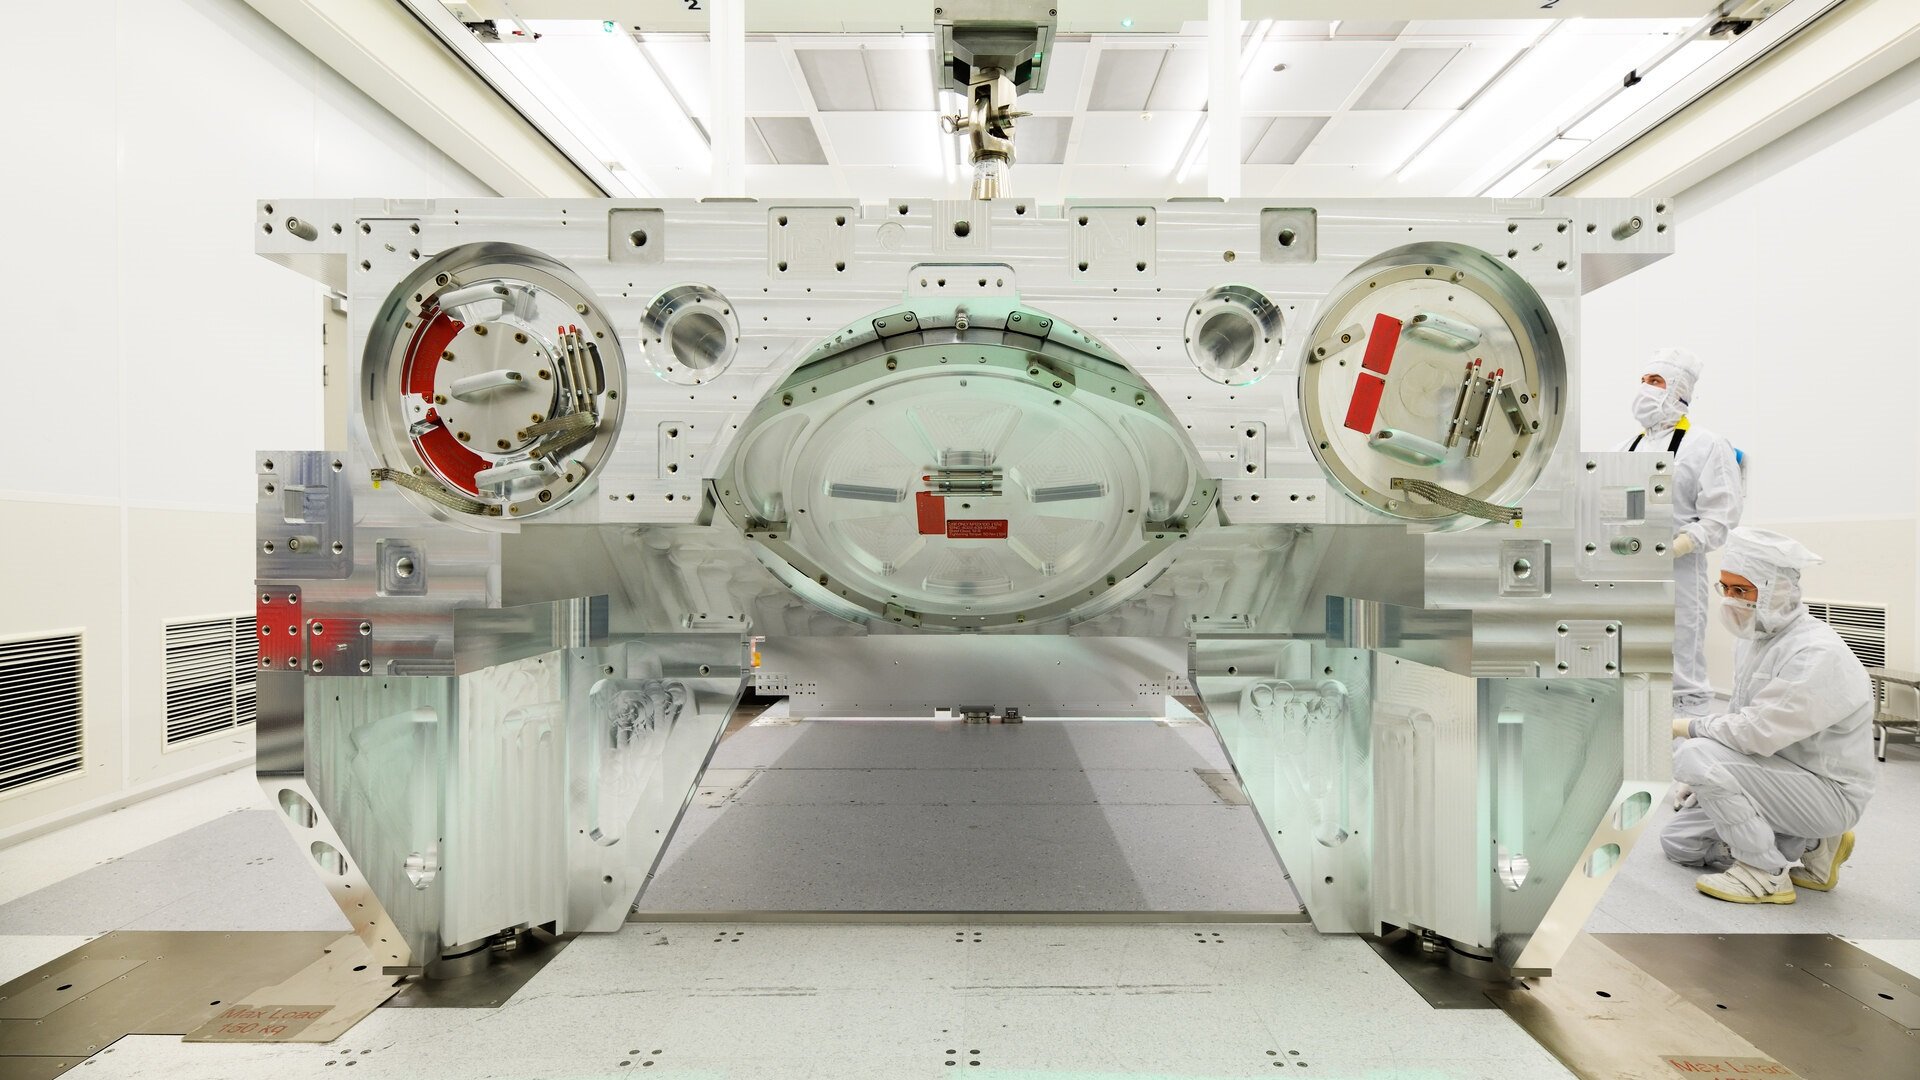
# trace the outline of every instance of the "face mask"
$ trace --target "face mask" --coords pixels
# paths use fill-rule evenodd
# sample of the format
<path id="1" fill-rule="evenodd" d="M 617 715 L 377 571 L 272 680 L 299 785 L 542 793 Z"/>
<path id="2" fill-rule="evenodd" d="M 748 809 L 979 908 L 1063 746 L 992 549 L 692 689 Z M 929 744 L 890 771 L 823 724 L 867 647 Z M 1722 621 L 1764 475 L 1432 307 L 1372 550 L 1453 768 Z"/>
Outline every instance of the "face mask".
<path id="1" fill-rule="evenodd" d="M 1643 384 L 1632 404 L 1632 413 L 1635 420 L 1646 431 L 1672 426 L 1683 415 L 1684 409 L 1668 388 Z"/>
<path id="2" fill-rule="evenodd" d="M 1751 640 L 1759 638 L 1761 633 L 1757 620 L 1757 606 L 1755 602 L 1724 596 L 1719 602 L 1719 618 L 1722 625 L 1731 633 L 1738 637 Z"/>

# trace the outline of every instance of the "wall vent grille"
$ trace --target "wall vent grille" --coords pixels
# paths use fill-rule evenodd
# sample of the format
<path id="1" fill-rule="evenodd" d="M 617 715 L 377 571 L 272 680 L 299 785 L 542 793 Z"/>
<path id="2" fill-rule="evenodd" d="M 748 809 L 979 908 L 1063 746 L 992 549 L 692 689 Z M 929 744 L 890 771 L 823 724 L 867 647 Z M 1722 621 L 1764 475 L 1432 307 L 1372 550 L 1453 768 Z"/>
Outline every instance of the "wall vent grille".
<path id="1" fill-rule="evenodd" d="M 1808 606 L 1814 617 L 1832 627 L 1863 665 L 1870 668 L 1886 666 L 1887 652 L 1886 634 L 1887 624 L 1887 611 L 1886 607 L 1809 601 Z"/>
<path id="2" fill-rule="evenodd" d="M 81 771 L 83 764 L 83 716 L 82 637 L 77 634 L 0 642 L 0 793 L 46 779 Z"/>
<path id="3" fill-rule="evenodd" d="M 166 741 L 169 746 L 216 732 L 252 723 L 255 718 L 255 690 L 259 648 L 253 615 L 168 624 L 165 628 L 165 659 Z"/>

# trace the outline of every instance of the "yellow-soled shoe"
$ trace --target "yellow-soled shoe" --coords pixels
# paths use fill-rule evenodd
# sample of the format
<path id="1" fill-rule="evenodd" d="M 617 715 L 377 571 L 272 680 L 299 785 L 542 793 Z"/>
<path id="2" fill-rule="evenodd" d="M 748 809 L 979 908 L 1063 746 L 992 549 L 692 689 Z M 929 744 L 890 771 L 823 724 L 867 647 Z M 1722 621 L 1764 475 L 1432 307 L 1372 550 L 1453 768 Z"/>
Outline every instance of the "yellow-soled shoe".
<path id="1" fill-rule="evenodd" d="M 1728 902 L 1747 904 L 1793 904 L 1797 898 L 1790 876 L 1785 870 L 1776 875 L 1768 874 L 1744 863 L 1737 862 L 1726 871 L 1701 876 L 1696 881 L 1696 888 L 1705 895 Z"/>
<path id="2" fill-rule="evenodd" d="M 1850 831 L 1835 837 L 1824 838 L 1802 857 L 1802 866 L 1790 869 L 1790 880 L 1794 885 L 1822 892 L 1831 891 L 1837 884 L 1840 867 L 1851 855 L 1855 842 L 1854 834 Z"/>

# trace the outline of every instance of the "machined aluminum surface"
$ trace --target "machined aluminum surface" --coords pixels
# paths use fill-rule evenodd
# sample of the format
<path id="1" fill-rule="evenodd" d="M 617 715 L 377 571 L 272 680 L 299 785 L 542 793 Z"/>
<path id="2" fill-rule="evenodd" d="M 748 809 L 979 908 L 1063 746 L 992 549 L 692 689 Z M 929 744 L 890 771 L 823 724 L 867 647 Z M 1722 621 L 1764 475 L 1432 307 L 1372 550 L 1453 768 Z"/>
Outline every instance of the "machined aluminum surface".
<path id="1" fill-rule="evenodd" d="M 1139 710 L 1159 692 L 1197 692 L 1322 929 L 1415 926 L 1518 969 L 1549 970 L 1636 833 L 1620 809 L 1662 790 L 1665 765 L 1652 729 L 1667 687 L 1672 604 L 1667 456 L 1580 453 L 1577 347 L 1582 290 L 1670 252 L 1673 228 L 1614 236 L 1612 222 L 1668 215 L 1654 200 L 1084 200 L 897 200 L 881 204 L 805 198 L 713 201 L 365 200 L 261 204 L 262 221 L 292 213 L 315 230 L 257 234 L 257 250 L 345 292 L 352 373 L 346 445 L 296 459 L 321 470 L 330 499 L 309 517 L 263 487 L 260 536 L 326 537 L 314 568 L 263 560 L 260 590 L 299 589 L 306 785 L 420 958 L 522 926 L 612 930 L 659 853 L 750 670 L 751 636 L 795 663 L 760 674 L 806 700 L 903 711 L 974 703 L 1039 716 Z M 458 290 L 509 278 L 520 280 L 477 324 L 565 295 L 600 371 L 575 365 L 560 382 L 596 397 L 590 443 L 528 463 L 564 432 L 503 424 L 555 348 L 528 338 L 453 381 L 394 379 L 411 313 L 476 301 Z M 430 496 L 395 475 L 457 480 L 409 447 L 436 394 L 471 440 L 492 438 L 485 511 Z M 1005 434 L 1059 409 L 1058 444 Z M 346 651 L 315 653 L 311 624 L 356 634 Z M 899 656 L 942 664 L 942 680 L 901 679 Z M 571 407 L 556 395 L 522 411 L 536 425 Z M 1162 653 L 1190 643 L 1187 669 L 1168 671 Z M 987 633 L 1034 646 L 972 648 Z M 951 701 L 954 684 L 992 692 Z"/>

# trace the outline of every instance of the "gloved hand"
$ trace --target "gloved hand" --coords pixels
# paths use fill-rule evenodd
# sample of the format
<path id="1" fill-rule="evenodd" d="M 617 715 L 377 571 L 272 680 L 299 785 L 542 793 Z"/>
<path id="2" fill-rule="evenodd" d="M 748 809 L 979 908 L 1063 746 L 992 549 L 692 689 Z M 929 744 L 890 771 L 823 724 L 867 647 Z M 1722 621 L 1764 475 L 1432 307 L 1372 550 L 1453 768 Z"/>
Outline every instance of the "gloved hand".
<path id="1" fill-rule="evenodd" d="M 1697 549 L 1691 534 L 1683 532 L 1676 535 L 1669 544 L 1669 551 L 1675 557 L 1682 557 L 1691 553 Z"/>
<path id="2" fill-rule="evenodd" d="M 1675 810 L 1680 810 L 1697 804 L 1697 799 L 1689 785 L 1676 782 L 1672 790 L 1673 798 L 1672 802 Z"/>
<path id="3" fill-rule="evenodd" d="M 1671 723 L 1671 733 L 1674 738 L 1691 738 L 1689 728 L 1692 717 L 1684 716 L 1675 716 Z"/>

